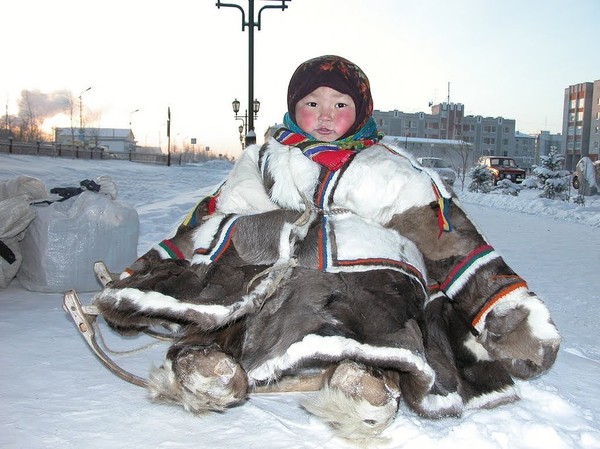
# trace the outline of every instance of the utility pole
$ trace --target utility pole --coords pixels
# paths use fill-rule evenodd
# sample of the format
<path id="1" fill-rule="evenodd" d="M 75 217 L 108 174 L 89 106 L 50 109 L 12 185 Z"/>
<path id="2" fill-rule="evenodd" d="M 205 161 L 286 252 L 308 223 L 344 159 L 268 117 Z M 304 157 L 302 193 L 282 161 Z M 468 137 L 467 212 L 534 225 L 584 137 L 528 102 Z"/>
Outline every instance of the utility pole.
<path id="1" fill-rule="evenodd" d="M 171 150 L 170 139 L 171 119 L 171 114 L 170 107 L 168 107 L 167 131 L 167 143 L 168 147 L 167 162 L 167 166 L 171 166 Z"/>

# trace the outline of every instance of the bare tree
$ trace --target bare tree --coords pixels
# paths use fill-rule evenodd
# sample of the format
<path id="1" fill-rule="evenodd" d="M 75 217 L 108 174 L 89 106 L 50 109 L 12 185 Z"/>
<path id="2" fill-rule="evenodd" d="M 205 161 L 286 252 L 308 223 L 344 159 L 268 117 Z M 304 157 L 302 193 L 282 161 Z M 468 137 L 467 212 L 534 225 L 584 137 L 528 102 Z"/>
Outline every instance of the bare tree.
<path id="1" fill-rule="evenodd" d="M 19 110 L 19 116 L 21 120 L 21 140 L 27 142 L 34 142 L 42 140 L 43 134 L 41 127 L 41 123 L 35 105 L 30 96 L 30 92 L 26 90 L 22 92 L 21 97 L 18 102 Z"/>
<path id="2" fill-rule="evenodd" d="M 450 150 L 454 154 L 458 156 L 460 166 L 456 170 L 459 179 L 461 183 L 461 190 L 464 190 L 467 173 L 469 169 L 474 163 L 473 158 L 474 150 L 473 145 L 470 144 L 461 139 L 458 145 L 451 145 Z"/>

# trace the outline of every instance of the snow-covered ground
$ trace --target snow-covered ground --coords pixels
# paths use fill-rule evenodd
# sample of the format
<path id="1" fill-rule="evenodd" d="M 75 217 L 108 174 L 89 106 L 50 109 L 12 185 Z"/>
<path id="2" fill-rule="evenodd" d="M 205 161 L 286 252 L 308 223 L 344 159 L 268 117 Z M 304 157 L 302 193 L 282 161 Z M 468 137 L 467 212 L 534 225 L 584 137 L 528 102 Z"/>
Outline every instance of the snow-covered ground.
<path id="1" fill-rule="evenodd" d="M 145 391 L 114 376 L 95 359 L 62 308 L 62 294 L 27 292 L 16 279 L 0 293 L 0 448 L 242 448 L 339 448 L 352 446 L 335 438 L 327 427 L 298 406 L 300 393 L 254 395 L 242 406 L 221 413 L 197 418 L 178 407 L 153 404 L 146 399 Z M 462 417 L 434 421 L 421 418 L 402 405 L 396 421 L 386 433 L 391 442 L 380 447 L 512 449 L 531 448 L 600 448 L 600 288 L 600 196 L 587 197 L 585 206 L 538 198 L 539 191 L 523 191 L 518 197 L 459 193 L 462 204 L 492 244 L 547 304 L 564 339 L 555 365 L 548 374 L 529 382 L 518 381 L 522 401 L 495 409 L 467 411 Z M 78 181 L 110 175 L 119 187 L 119 200 L 135 207 L 140 217 L 139 255 L 167 235 L 204 192 L 209 192 L 224 179 L 231 165 L 216 161 L 200 166 L 150 166 L 121 161 L 85 161 L 0 154 L 0 181 L 22 174 L 40 178 L 48 188 L 80 185 Z M 150 365 L 160 363 L 166 347 L 162 342 L 147 350 L 126 356 L 115 356 L 119 363 L 140 376 L 146 376 Z M 151 341 L 148 337 L 123 338 L 104 328 L 103 336 L 111 349 L 135 349 Z M 80 297 L 85 305 L 95 293 L 82 293 Z"/>

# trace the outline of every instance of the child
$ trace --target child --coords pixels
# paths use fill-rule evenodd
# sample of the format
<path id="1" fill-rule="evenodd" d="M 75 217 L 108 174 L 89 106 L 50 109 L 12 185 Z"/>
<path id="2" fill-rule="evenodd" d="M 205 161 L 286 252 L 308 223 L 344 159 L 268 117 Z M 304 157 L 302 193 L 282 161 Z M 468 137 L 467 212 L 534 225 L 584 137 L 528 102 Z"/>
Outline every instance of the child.
<path id="1" fill-rule="evenodd" d="M 365 440 L 381 432 L 395 417 L 400 397 L 418 414 L 428 417 L 457 416 L 468 407 L 491 407 L 517 399 L 511 375 L 527 379 L 551 368 L 561 340 L 544 305 L 483 238 L 443 185 L 437 174 L 428 172 L 402 150 L 378 143 L 368 79 L 358 66 L 340 57 L 327 55 L 301 63 L 292 77 L 288 88 L 288 109 L 283 126 L 264 145 L 247 147 L 218 194 L 203 200 L 173 236 L 136 261 L 131 270 L 93 300 L 108 323 L 120 331 L 137 331 L 154 324 L 180 325 L 184 331 L 168 352 L 165 363 L 151 374 L 150 389 L 153 398 L 180 403 L 191 411 L 221 410 L 243 401 L 249 390 L 317 370 L 321 395 L 304 407 L 327 421 L 342 437 Z"/>

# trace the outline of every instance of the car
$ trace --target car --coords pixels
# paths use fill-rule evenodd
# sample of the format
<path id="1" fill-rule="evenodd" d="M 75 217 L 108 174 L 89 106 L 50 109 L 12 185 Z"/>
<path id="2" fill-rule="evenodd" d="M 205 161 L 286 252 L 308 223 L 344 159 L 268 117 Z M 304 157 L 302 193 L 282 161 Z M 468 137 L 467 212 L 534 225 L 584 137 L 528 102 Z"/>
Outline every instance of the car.
<path id="1" fill-rule="evenodd" d="M 457 176 L 456 172 L 452 168 L 450 164 L 445 160 L 441 158 L 433 157 L 420 157 L 416 160 L 424 167 L 430 168 L 438 173 L 444 182 L 445 182 L 451 186 L 455 183 Z"/>
<path id="2" fill-rule="evenodd" d="M 507 179 L 515 183 L 522 183 L 525 179 L 526 175 L 526 171 L 518 166 L 513 158 L 504 156 L 481 156 L 478 161 L 478 165 L 486 167 L 492 176 L 493 185 L 496 185 L 500 180 Z"/>

